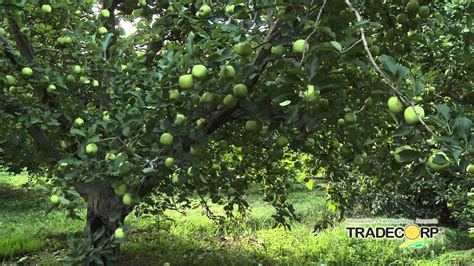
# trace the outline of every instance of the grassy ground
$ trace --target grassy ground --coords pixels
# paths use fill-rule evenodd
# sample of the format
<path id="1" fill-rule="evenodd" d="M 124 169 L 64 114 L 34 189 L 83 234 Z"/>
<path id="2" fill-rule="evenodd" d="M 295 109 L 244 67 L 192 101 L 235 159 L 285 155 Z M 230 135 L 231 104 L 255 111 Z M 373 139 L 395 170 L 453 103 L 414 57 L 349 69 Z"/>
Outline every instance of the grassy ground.
<path id="1" fill-rule="evenodd" d="M 256 265 L 260 263 L 265 265 L 282 264 L 314 265 L 329 264 L 383 264 L 440 265 L 474 265 L 474 245 L 454 230 L 447 230 L 423 248 L 415 249 L 398 249 L 400 241 L 390 240 L 357 240 L 348 238 L 343 223 L 316 233 L 312 232 L 314 225 L 323 221 L 324 200 L 312 191 L 300 191 L 291 195 L 289 199 L 293 202 L 302 219 L 302 223 L 294 223 L 291 231 L 275 226 L 271 216 L 274 211 L 255 194 L 250 195 L 252 210 L 250 217 L 240 223 L 230 222 L 221 227 L 203 215 L 200 209 L 188 210 L 185 216 L 176 212 L 167 212 L 168 220 L 163 217 L 145 216 L 137 218 L 133 215 L 127 216 L 127 222 L 134 228 L 127 242 L 122 248 L 121 265 L 158 265 L 168 261 L 173 265 L 189 265 L 193 264 L 206 265 Z M 61 264 L 60 260 L 66 253 L 66 233 L 81 233 L 84 222 L 68 220 L 62 211 L 53 211 L 45 217 L 44 213 L 48 207 L 48 199 L 22 185 L 27 181 L 26 176 L 12 176 L 0 173 L 0 262 L 9 263 L 21 262 L 48 265 Z M 218 206 L 212 206 L 217 213 L 221 210 Z M 82 217 L 86 210 L 81 210 Z"/>

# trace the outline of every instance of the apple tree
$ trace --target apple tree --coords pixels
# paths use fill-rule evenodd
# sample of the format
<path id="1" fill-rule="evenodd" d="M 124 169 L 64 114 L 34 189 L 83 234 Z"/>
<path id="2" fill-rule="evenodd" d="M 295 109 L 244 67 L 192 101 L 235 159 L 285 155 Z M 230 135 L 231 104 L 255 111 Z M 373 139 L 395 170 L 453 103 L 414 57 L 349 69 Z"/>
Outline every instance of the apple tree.
<path id="1" fill-rule="evenodd" d="M 199 197 L 205 207 L 208 199 L 223 206 L 229 216 L 246 210 L 245 191 L 254 184 L 261 184 L 267 201 L 276 208 L 275 220 L 283 224 L 296 217 L 292 206 L 286 199 L 288 189 L 296 179 L 309 185 L 325 182 L 332 209 L 337 208 L 342 216 L 352 213 L 373 214 L 432 215 L 451 225 L 466 224 L 472 217 L 468 192 L 473 187 L 472 88 L 472 32 L 468 1 L 451 2 L 422 0 L 312 1 L 171 1 L 131 0 L 29 1 L 0 0 L 0 86 L 0 131 L 4 137 L 0 143 L 0 159 L 3 167 L 14 173 L 25 169 L 33 176 L 46 177 L 51 190 L 51 201 L 54 206 L 67 209 L 73 217 L 81 198 L 88 202 L 86 229 L 90 248 L 72 254 L 87 263 L 114 260 L 127 231 L 123 220 L 138 203 L 146 201 L 153 211 L 184 208 L 190 205 L 189 197 Z"/>

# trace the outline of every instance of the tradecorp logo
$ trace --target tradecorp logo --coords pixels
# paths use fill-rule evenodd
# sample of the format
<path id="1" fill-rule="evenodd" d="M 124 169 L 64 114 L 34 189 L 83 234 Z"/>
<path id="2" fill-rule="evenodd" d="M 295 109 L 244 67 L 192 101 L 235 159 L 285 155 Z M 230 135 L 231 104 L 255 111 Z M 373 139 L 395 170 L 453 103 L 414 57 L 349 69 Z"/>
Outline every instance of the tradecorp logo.
<path id="1" fill-rule="evenodd" d="M 346 228 L 349 238 L 372 239 L 405 239 L 406 241 L 399 246 L 400 248 L 413 247 L 422 247 L 425 243 L 425 239 L 433 238 L 440 232 L 440 228 L 435 226 L 419 226 L 413 222 L 405 226 L 366 226 L 364 227 L 359 225 L 357 226 L 347 226 Z"/>

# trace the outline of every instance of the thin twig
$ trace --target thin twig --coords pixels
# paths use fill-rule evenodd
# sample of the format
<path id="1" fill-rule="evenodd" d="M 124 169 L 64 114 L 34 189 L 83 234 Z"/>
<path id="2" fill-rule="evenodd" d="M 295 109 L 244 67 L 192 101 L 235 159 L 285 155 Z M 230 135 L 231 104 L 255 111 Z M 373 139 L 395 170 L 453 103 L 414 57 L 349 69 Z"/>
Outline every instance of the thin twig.
<path id="1" fill-rule="evenodd" d="M 362 27 L 359 29 L 364 48 L 367 54 L 371 63 L 382 78 L 383 82 L 387 84 L 391 89 L 405 104 L 409 104 L 412 108 L 417 118 L 420 122 L 432 135 L 436 135 L 432 129 L 424 122 L 416 111 L 414 102 L 410 100 L 405 96 L 391 83 L 391 79 L 388 76 L 376 63 L 374 58 L 369 49 L 367 41 L 365 37 L 365 32 Z M 362 18 L 360 14 L 353 6 L 350 2 L 350 0 L 344 0 L 348 6 L 355 14 L 358 22 L 362 22 Z"/>
<path id="2" fill-rule="evenodd" d="M 361 39 L 360 39 L 357 41 L 348 48 L 341 52 L 344 53 L 350 50 L 354 47 L 363 40 Z"/>
<path id="3" fill-rule="evenodd" d="M 305 44 L 307 43 L 309 39 L 318 29 L 318 28 L 320 21 L 323 10 L 326 4 L 326 0 L 324 0 L 322 5 L 318 13 L 315 24 L 315 29 L 307 36 L 305 40 Z M 306 49 L 303 49 L 303 52 L 301 60 L 300 65 L 302 65 L 305 57 L 305 53 Z"/>

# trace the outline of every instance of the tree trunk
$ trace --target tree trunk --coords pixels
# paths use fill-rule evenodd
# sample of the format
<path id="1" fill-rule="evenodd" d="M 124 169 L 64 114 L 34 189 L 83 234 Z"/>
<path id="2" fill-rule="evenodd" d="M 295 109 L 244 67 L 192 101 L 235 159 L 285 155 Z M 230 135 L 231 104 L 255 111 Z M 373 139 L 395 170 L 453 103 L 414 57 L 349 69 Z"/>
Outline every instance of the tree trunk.
<path id="1" fill-rule="evenodd" d="M 118 257 L 120 250 L 119 244 L 113 243 L 112 238 L 116 229 L 122 226 L 124 220 L 128 213 L 132 210 L 122 203 L 121 197 L 116 196 L 112 188 L 93 184 L 76 183 L 75 187 L 87 203 L 87 215 L 86 232 L 89 232 L 91 237 L 91 244 L 93 248 L 102 247 L 103 251 L 108 252 L 112 256 L 102 256 L 101 261 L 106 265 L 113 263 Z"/>

